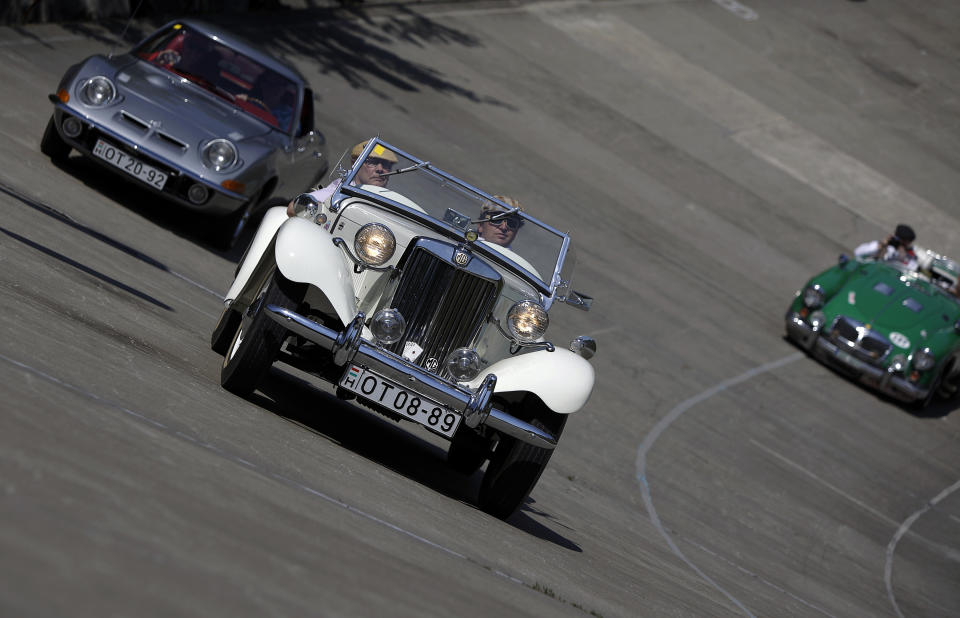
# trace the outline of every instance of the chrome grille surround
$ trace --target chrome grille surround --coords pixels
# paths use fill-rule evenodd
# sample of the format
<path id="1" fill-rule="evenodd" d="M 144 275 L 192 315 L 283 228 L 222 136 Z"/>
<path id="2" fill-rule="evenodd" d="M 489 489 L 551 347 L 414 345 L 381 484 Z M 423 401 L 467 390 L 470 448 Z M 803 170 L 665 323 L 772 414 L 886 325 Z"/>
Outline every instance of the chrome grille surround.
<path id="1" fill-rule="evenodd" d="M 866 327 L 863 323 L 844 316 L 839 316 L 834 322 L 829 335 L 831 341 L 847 350 L 863 361 L 876 365 L 880 364 L 890 352 L 892 345 L 886 337 Z"/>
<path id="2" fill-rule="evenodd" d="M 464 255 L 465 247 L 422 237 L 408 249 L 399 266 L 399 280 L 390 306 L 400 311 L 406 322 L 406 330 L 402 340 L 385 348 L 402 357 L 407 342 L 415 344 L 423 350 L 412 363 L 436 374 L 444 375 L 444 361 L 450 352 L 459 347 L 473 347 L 494 306 L 502 284 L 502 278 L 498 272 L 473 254 L 462 267 L 455 263 L 455 257 Z"/>

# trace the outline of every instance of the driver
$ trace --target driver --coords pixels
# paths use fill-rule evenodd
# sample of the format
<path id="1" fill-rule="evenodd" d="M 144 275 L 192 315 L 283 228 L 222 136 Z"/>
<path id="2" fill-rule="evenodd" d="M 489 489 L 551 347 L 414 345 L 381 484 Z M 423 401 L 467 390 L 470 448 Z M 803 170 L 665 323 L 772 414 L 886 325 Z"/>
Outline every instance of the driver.
<path id="1" fill-rule="evenodd" d="M 358 170 L 353 182 L 354 186 L 372 185 L 376 187 L 385 188 L 389 180 L 389 176 L 383 176 L 392 170 L 398 159 L 395 153 L 378 144 L 374 148 Z M 310 193 L 318 202 L 322 203 L 336 191 L 342 181 L 338 179 L 321 189 L 318 189 Z M 368 141 L 364 141 L 355 145 L 351 151 L 351 166 L 354 165 L 366 146 Z M 295 216 L 293 199 L 287 206 L 287 216 Z"/>
<path id="2" fill-rule="evenodd" d="M 892 235 L 883 240 L 875 240 L 864 243 L 855 248 L 854 253 L 857 258 L 871 258 L 880 260 L 897 262 L 904 265 L 911 270 L 918 270 L 918 259 L 913 247 L 913 243 L 916 237 L 914 230 L 907 224 L 899 224 Z"/>
<path id="3" fill-rule="evenodd" d="M 480 222 L 478 226 L 479 237 L 488 242 L 505 247 L 509 247 L 518 233 L 524 222 L 518 214 L 513 214 L 507 217 L 496 220 L 491 220 L 496 214 L 506 212 L 501 206 L 487 200 L 481 207 Z M 520 202 L 515 198 L 499 195 L 495 195 L 494 197 L 512 208 L 522 209 Z"/>

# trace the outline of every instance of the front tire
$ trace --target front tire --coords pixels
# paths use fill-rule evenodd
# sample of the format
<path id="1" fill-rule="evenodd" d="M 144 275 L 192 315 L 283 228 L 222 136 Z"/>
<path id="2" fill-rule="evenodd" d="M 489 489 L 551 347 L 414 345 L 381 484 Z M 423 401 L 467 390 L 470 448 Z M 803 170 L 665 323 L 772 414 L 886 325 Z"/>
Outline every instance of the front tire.
<path id="1" fill-rule="evenodd" d="M 536 485 L 554 450 L 540 448 L 511 437 L 503 436 L 496 448 L 481 482 L 478 504 L 482 510 L 500 519 L 506 519 L 516 511 Z M 552 428 L 558 438 L 567 417 L 563 416 L 559 420 L 556 427 Z M 530 423 L 541 429 L 548 429 L 544 423 L 535 419 Z"/>
<path id="2" fill-rule="evenodd" d="M 49 120 L 41 140 L 40 147 L 41 152 L 55 161 L 62 161 L 67 158 L 72 149 L 70 145 L 63 141 L 58 132 L 55 123 L 55 117 L 52 115 Z"/>
<path id="3" fill-rule="evenodd" d="M 243 314 L 226 352 L 221 371 L 221 385 L 227 390 L 239 396 L 247 396 L 253 392 L 275 361 L 288 331 L 281 325 L 269 318 L 266 313 L 266 305 L 271 304 L 295 310 L 305 294 L 305 284 L 294 284 L 277 272 L 270 278 L 259 296 Z"/>

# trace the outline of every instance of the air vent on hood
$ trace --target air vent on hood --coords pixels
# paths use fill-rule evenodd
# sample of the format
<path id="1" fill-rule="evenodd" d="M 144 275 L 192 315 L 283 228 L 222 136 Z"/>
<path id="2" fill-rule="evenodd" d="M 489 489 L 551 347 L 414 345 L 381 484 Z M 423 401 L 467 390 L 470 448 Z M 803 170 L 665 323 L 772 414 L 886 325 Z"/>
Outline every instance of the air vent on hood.
<path id="1" fill-rule="evenodd" d="M 890 296 L 893 292 L 893 288 L 889 285 L 883 282 L 879 282 L 872 288 L 877 292 L 885 296 Z"/>
<path id="2" fill-rule="evenodd" d="M 920 302 L 913 298 L 908 298 L 903 301 L 902 305 L 917 313 L 919 313 L 923 310 L 923 306 Z"/>

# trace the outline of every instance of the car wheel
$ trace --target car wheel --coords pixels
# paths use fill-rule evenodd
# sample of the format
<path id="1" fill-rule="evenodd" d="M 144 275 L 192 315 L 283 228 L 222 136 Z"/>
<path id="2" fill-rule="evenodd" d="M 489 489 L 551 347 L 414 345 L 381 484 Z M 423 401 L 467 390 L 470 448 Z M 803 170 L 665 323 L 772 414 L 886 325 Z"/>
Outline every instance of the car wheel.
<path id="1" fill-rule="evenodd" d="M 295 310 L 305 293 L 305 285 L 292 283 L 276 272 L 265 286 L 254 303 L 242 314 L 239 326 L 234 333 L 226 350 L 221 372 L 221 385 L 227 390 L 240 396 L 246 396 L 252 393 L 276 359 L 288 330 L 267 316 L 265 308 L 269 303 Z"/>
<path id="2" fill-rule="evenodd" d="M 447 462 L 449 466 L 459 473 L 469 476 L 473 474 L 479 469 L 490 454 L 490 445 L 489 441 L 463 425 L 454 436 L 447 453 Z"/>
<path id="3" fill-rule="evenodd" d="M 481 483 L 478 503 L 482 510 L 500 519 L 505 519 L 515 512 L 536 485 L 554 450 L 540 448 L 504 435 L 495 449 Z M 529 422 L 538 428 L 547 429 L 541 421 L 535 419 Z M 555 435 L 558 437 L 566 417 L 562 417 Z"/>
<path id="4" fill-rule="evenodd" d="M 913 407 L 918 410 L 926 409 L 937 397 L 941 390 L 941 387 L 946 367 L 940 369 L 937 374 L 931 382 L 929 392 L 925 398 L 918 400 L 913 403 Z"/>
<path id="5" fill-rule="evenodd" d="M 55 125 L 54 115 L 49 120 L 40 143 L 40 148 L 41 152 L 55 161 L 60 161 L 67 158 L 72 148 L 60 136 Z"/>
<path id="6" fill-rule="evenodd" d="M 240 325 L 242 317 L 239 312 L 227 306 L 222 313 L 213 331 L 211 338 L 211 349 L 221 355 L 226 355 L 235 334 Z"/>

